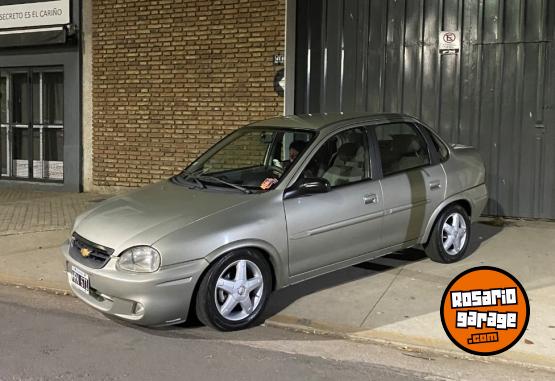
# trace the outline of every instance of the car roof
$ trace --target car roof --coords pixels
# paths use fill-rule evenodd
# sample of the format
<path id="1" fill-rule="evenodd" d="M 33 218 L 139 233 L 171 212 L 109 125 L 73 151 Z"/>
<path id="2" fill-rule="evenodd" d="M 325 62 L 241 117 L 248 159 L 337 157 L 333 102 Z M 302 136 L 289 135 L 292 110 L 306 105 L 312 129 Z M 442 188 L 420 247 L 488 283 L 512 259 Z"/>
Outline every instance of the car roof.
<path id="1" fill-rule="evenodd" d="M 249 127 L 277 127 L 310 130 L 321 130 L 327 127 L 334 126 L 339 126 L 347 124 L 352 124 L 360 122 L 379 123 L 406 121 L 418 121 L 414 118 L 405 114 L 393 113 L 323 113 L 319 114 L 290 115 L 263 120 L 250 124 Z"/>

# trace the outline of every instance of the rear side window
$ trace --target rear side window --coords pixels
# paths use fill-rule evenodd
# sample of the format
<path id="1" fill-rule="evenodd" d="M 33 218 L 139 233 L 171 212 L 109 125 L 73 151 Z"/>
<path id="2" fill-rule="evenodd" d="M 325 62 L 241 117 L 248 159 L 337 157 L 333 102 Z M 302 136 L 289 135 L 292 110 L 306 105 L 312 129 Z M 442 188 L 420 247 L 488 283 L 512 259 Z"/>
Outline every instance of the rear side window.
<path id="1" fill-rule="evenodd" d="M 413 125 L 406 123 L 393 123 L 375 127 L 375 132 L 377 137 L 381 159 L 383 175 L 385 176 L 428 165 L 430 164 L 430 159 L 426 143 L 422 136 Z"/>

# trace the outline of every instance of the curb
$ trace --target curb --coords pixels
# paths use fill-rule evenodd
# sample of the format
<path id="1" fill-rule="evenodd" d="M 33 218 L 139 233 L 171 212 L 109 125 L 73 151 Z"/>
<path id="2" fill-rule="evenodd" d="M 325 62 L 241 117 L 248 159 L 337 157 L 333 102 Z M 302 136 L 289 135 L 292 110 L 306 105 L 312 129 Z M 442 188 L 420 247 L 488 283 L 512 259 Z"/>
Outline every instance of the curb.
<path id="1" fill-rule="evenodd" d="M 68 230 L 71 228 L 68 226 L 54 226 L 56 227 L 42 228 L 40 229 L 42 230 L 10 230 L 4 231 L 0 234 L 0 238 L 3 237 L 18 235 L 23 235 L 36 233 L 51 232 L 64 230 Z"/>
<path id="2" fill-rule="evenodd" d="M 44 292 L 51 294 L 63 296 L 68 296 L 75 297 L 68 288 L 59 288 L 54 286 L 48 282 L 43 282 L 25 279 L 25 280 L 2 274 L 0 274 L 0 285 L 9 286 L 19 287 L 24 288 L 31 290 L 36 290 Z"/>
<path id="3" fill-rule="evenodd" d="M 469 355 L 459 350 L 442 348 L 432 345 L 439 340 L 433 340 L 416 337 L 410 337 L 401 334 L 370 331 L 360 331 L 360 328 L 328 324 L 311 320 L 283 314 L 278 314 L 267 319 L 263 324 L 265 326 L 329 337 L 338 338 L 363 343 L 369 343 L 390 346 L 406 352 L 418 353 L 423 356 L 433 357 L 439 355 L 451 358 L 492 363 L 514 365 L 530 369 L 536 369 L 555 373 L 555 360 L 546 356 L 525 354 L 521 352 L 512 352 L 513 359 L 494 356 L 485 357 Z M 0 274 L 0 285 L 22 287 L 31 290 L 36 290 L 60 296 L 77 297 L 68 289 L 58 288 L 28 280 L 22 280 Z M 415 339 L 426 344 L 414 344 Z"/>
<path id="4" fill-rule="evenodd" d="M 451 342 L 404 335 L 392 332 L 360 331 L 360 328 L 328 324 L 281 314 L 278 314 L 266 320 L 265 325 L 270 327 L 279 328 L 306 333 L 344 339 L 362 343 L 370 343 L 391 346 L 403 351 L 419 353 L 425 355 L 439 355 L 452 358 L 491 363 L 514 365 L 526 368 L 546 371 L 555 373 L 555 357 L 550 357 L 530 354 L 514 351 L 509 353 L 511 357 L 488 356 L 488 357 L 470 355 L 453 347 L 453 349 L 441 348 L 442 344 L 451 344 Z"/>

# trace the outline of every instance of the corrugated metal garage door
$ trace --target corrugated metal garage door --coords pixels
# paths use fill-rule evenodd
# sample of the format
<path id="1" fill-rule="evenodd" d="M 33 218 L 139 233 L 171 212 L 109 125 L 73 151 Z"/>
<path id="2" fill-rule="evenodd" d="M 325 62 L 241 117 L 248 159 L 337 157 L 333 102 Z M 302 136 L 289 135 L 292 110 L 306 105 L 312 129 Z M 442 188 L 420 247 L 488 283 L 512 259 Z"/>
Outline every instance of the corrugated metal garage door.
<path id="1" fill-rule="evenodd" d="M 477 146 L 486 162 L 491 199 L 486 213 L 496 215 L 541 218 L 555 218 L 555 140 L 554 135 L 555 113 L 555 58 L 554 47 L 555 1 L 542 0 L 298 0 L 297 7 L 295 90 L 295 113 L 346 111 L 403 112 L 421 118 L 449 141 Z M 462 45 L 459 54 L 440 55 L 438 48 L 439 31 L 461 31 Z"/>

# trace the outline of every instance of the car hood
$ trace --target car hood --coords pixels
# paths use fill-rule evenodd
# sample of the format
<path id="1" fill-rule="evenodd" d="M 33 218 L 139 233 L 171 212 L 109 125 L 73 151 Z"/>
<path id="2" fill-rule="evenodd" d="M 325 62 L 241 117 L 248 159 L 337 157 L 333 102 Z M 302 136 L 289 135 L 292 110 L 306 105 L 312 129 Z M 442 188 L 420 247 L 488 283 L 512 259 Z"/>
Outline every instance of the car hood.
<path id="1" fill-rule="evenodd" d="M 137 245 L 151 245 L 166 235 L 176 230 L 207 217 L 248 201 L 250 195 L 220 190 L 206 190 L 178 185 L 168 181 L 163 181 L 104 201 L 78 218 L 74 227 L 74 231 L 84 238 L 95 243 L 114 249 L 116 254 L 129 247 Z"/>

